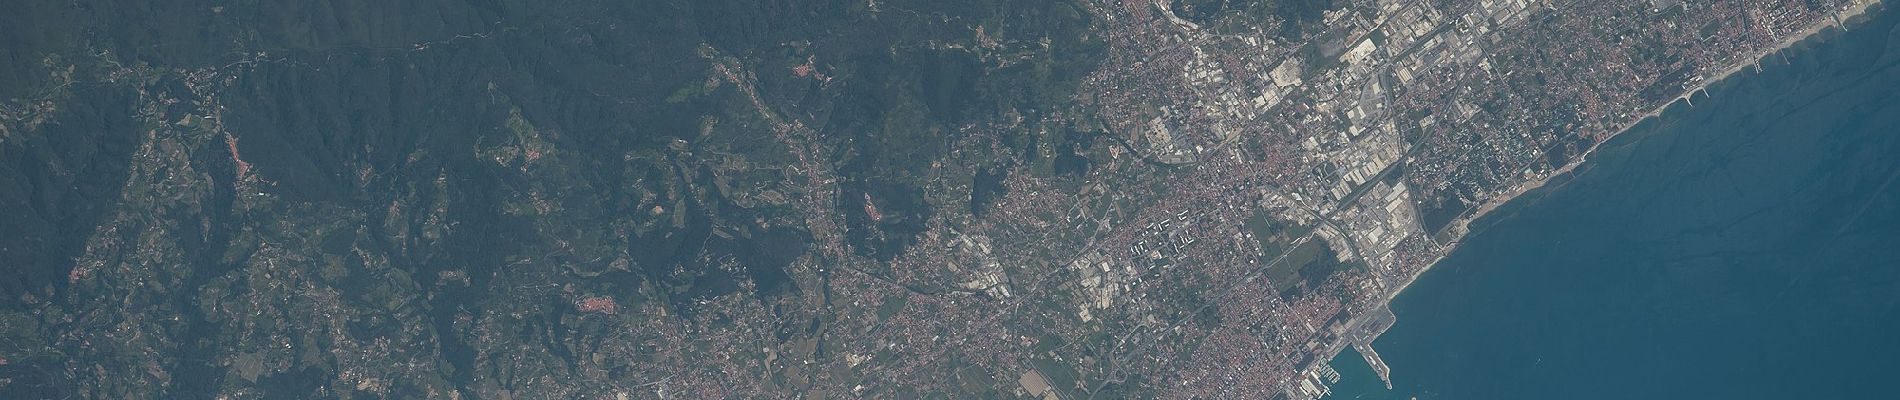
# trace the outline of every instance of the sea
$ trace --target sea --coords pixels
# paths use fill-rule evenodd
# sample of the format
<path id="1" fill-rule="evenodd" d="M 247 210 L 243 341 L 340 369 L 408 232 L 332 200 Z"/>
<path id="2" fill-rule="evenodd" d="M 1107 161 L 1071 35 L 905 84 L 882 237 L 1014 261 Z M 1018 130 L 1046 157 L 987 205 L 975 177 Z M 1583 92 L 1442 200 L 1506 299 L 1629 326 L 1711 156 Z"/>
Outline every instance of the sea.
<path id="1" fill-rule="evenodd" d="M 1398 323 L 1373 345 L 1391 367 L 1395 388 L 1388 391 L 1357 354 L 1348 350 L 1332 362 L 1344 375 L 1330 399 L 1900 399 L 1900 39 L 1894 11 L 1875 9 L 1845 30 L 1829 29 L 1713 86 L 1605 143 L 1582 167 L 1476 221 L 1466 241 L 1393 301 Z"/>

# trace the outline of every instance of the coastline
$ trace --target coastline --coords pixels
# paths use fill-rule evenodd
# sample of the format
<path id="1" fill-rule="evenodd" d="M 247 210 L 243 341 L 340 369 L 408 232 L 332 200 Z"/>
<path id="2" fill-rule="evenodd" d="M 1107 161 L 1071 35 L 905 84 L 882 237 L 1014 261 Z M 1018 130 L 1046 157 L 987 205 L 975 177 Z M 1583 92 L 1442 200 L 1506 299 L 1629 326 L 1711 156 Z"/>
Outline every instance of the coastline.
<path id="1" fill-rule="evenodd" d="M 1390 310 L 1394 300 L 1428 271 L 1447 258 L 1472 234 L 1471 224 L 1527 193 L 1544 187 L 1552 181 L 1574 173 L 1578 167 L 1591 160 L 1591 156 L 1604 144 L 1652 119 L 1663 115 L 1679 101 L 1693 105 L 1690 99 L 1698 92 L 1706 94 L 1709 87 L 1724 81 L 1752 65 L 1758 68 L 1761 60 L 1807 41 L 1834 26 L 1849 32 L 1855 24 L 1863 23 L 1870 11 L 1885 12 L 1886 0 L 1850 0 L 1842 8 L 1771 45 L 1753 51 L 1714 73 L 1705 75 L 1674 98 L 1616 125 L 1572 160 L 1561 167 L 1542 173 L 1530 175 L 1524 181 L 1496 193 L 1481 204 L 1455 219 L 1442 232 L 1447 240 L 1442 243 L 1429 236 L 1439 252 L 1428 262 L 1407 276 L 1404 281 L 1384 293 L 1385 298 L 1374 307 Z M 1370 351 L 1376 341 L 1397 322 L 1398 318 L 1388 311 L 1384 326 L 1366 336 L 1347 340 L 1347 344 L 1366 347 L 1361 354 L 1389 391 L 1393 388 L 1389 365 Z M 1362 313 L 1349 323 L 1356 326 L 1374 319 Z M 1335 363 L 1341 349 L 1336 349 L 1325 357 L 1328 364 Z"/>
<path id="2" fill-rule="evenodd" d="M 1680 101 L 1688 101 L 1696 92 L 1706 92 L 1707 87 L 1723 81 L 1752 65 L 1759 65 L 1760 60 L 1803 42 L 1833 26 L 1846 30 L 1876 5 L 1883 5 L 1886 0 L 1849 0 L 1852 2 L 1828 19 L 1817 22 L 1771 46 L 1758 50 L 1734 64 L 1706 77 L 1674 98 L 1620 125 L 1580 154 L 1577 158 L 1557 169 L 1541 174 L 1497 194 L 1478 206 L 1470 214 L 1458 217 L 1446 228 L 1451 234 L 1448 243 L 1435 243 L 1443 249 L 1439 254 L 1394 289 L 1386 292 L 1383 305 L 1387 306 L 1425 273 L 1441 262 L 1462 243 L 1470 232 L 1469 225 L 1532 190 L 1542 188 L 1554 178 L 1570 174 L 1579 166 L 1589 161 L 1591 156 L 1605 143 L 1625 133 L 1644 122 L 1664 114 L 1668 108 Z"/>

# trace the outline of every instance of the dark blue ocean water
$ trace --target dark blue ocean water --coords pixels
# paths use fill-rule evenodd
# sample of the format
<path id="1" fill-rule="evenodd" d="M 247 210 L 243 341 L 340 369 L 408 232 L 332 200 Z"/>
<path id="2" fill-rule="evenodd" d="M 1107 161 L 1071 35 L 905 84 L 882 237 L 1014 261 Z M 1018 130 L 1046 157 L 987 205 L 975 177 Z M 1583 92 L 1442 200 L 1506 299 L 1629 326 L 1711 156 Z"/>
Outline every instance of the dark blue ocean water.
<path id="1" fill-rule="evenodd" d="M 1761 73 L 1745 72 L 1716 85 L 1692 107 L 1679 105 L 1604 146 L 1579 172 L 1519 199 L 1479 223 L 1467 242 L 1395 301 L 1398 324 L 1375 344 L 1390 365 L 1398 389 L 1387 392 L 1352 353 L 1334 361 L 1347 376 L 1332 398 L 1453 399 L 1900 399 L 1900 39 L 1894 12 L 1884 11 L 1848 32 L 1830 31 L 1765 60 Z"/>

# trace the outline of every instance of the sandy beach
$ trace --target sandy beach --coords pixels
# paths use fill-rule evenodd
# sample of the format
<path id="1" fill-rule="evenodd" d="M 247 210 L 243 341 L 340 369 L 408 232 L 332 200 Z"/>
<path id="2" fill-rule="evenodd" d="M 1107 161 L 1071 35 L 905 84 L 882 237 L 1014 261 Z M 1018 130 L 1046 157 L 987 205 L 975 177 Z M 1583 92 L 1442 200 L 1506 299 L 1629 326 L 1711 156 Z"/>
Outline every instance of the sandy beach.
<path id="1" fill-rule="evenodd" d="M 1746 68 L 1757 65 L 1761 59 L 1786 49 L 1830 28 L 1838 27 L 1848 29 L 1844 24 L 1852 23 L 1856 17 L 1863 15 L 1883 0 L 1855 0 L 1838 11 L 1835 17 L 1825 19 L 1789 36 L 1776 44 L 1755 52 L 1716 73 L 1708 75 L 1673 100 L 1657 106 L 1645 113 L 1619 125 L 1574 160 L 1560 168 L 1536 176 L 1490 198 L 1469 214 L 1455 219 L 1447 229 L 1451 232 L 1450 241 L 1440 244 L 1444 249 L 1439 256 L 1411 276 L 1394 290 L 1385 293 L 1387 303 L 1409 287 L 1417 278 L 1437 264 L 1462 242 L 1469 232 L 1470 223 L 1491 213 L 1501 206 L 1532 190 L 1543 187 L 1553 178 L 1570 173 L 1578 166 L 1587 162 L 1600 146 L 1642 122 L 1660 115 L 1679 101 L 1686 101 L 1692 96 Z"/>

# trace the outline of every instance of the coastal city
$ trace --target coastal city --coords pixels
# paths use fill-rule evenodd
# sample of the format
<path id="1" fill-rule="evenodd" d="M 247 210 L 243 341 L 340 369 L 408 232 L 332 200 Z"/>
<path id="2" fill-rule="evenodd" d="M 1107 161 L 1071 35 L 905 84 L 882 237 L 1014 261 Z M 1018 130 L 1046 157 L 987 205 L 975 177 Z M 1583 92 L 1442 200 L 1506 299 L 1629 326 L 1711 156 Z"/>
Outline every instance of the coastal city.
<path id="1" fill-rule="evenodd" d="M 1779 60 L 1774 52 L 1887 7 L 1877 0 L 1090 0 L 1031 2 L 963 0 L 400 3 L 342 0 L 281 8 L 213 1 L 97 8 L 90 2 L 33 5 L 0 23 L 7 62 L 0 77 L 0 204 L 26 211 L 0 221 L 0 358 L 0 398 L 599 398 L 751 398 L 1328 399 L 1350 365 L 1371 370 L 1389 390 L 1407 370 L 1387 365 L 1377 339 L 1404 321 L 1389 303 L 1509 201 L 1534 190 L 1560 187 L 1602 143 L 1670 107 L 1694 107 L 1709 85 Z"/>
<path id="2" fill-rule="evenodd" d="M 1191 21 L 1164 3 L 1098 4 L 1096 11 L 1108 16 L 1111 55 L 1104 69 L 1087 82 L 1109 132 L 1126 132 L 1125 143 L 1102 152 L 1127 175 L 1099 177 L 1105 187 L 1139 187 L 1152 163 L 1165 165 L 1168 186 L 1120 193 L 1095 210 L 1071 208 L 1058 224 L 1101 229 L 1080 256 L 1066 265 L 1078 281 L 1048 284 L 1077 294 L 1076 323 L 1108 315 L 1137 327 L 1118 331 L 1115 349 L 1073 352 L 1067 360 L 1129 354 L 1102 371 L 1110 376 L 1178 376 L 1178 380 L 1157 383 L 1172 398 L 1320 398 L 1337 378 L 1327 363 L 1344 348 L 1356 347 L 1382 376 L 1387 372 L 1369 345 L 1394 319 L 1383 304 L 1470 231 L 1469 223 L 1490 208 L 1566 170 L 1594 147 L 1636 120 L 1819 26 L 1833 26 L 1869 5 L 1849 2 L 1753 2 L 1367 1 L 1326 11 L 1315 29 L 1288 38 L 1270 30 L 1300 21 L 1238 23 L 1218 17 Z M 1210 286 L 1191 314 L 1214 313 L 1206 318 L 1169 315 L 1170 293 Z M 1084 386 L 1038 392 L 1083 397 L 1101 390 Z M 1031 201 L 1016 215 L 1063 212 L 1032 207 L 1073 201 Z M 1115 202 L 1139 202 L 1154 201 L 1131 213 Z M 1007 225 L 1046 224 L 1033 217 Z"/>
<path id="3" fill-rule="evenodd" d="M 1356 348 L 1382 377 L 1388 373 L 1370 343 L 1395 322 L 1385 303 L 1474 228 L 1470 223 L 1488 210 L 1568 169 L 1597 145 L 1659 107 L 1693 97 L 1691 92 L 1818 28 L 1835 26 L 1871 5 L 1867 2 L 1805 2 L 1677 1 L 1594 2 L 1590 1 L 1361 1 L 1325 12 L 1296 36 L 1278 35 L 1299 20 L 1234 21 L 1245 18 L 1157 3 L 1094 4 L 1109 23 L 1110 58 L 1084 86 L 1108 131 L 1124 134 L 1121 141 L 1092 157 L 1110 166 L 1094 185 L 1123 189 L 1097 204 L 1051 198 L 993 212 L 1027 217 L 996 225 L 1054 224 L 1098 232 L 1066 267 L 1071 281 L 1034 283 L 1073 295 L 1074 324 L 1103 326 L 1063 337 L 1074 342 L 1104 331 L 1116 338 L 1113 348 L 1057 352 L 1049 358 L 1101 365 L 1074 382 L 1115 381 L 1128 376 L 1173 376 L 1155 384 L 1170 398 L 1322 398 L 1337 375 L 1327 363 L 1347 347 Z M 1063 398 L 1093 397 L 1103 388 L 1063 385 L 1029 394 L 1060 393 Z M 1202 288 L 1199 306 L 1169 310 L 1178 292 Z M 1032 238 L 991 234 L 989 240 L 1016 242 Z M 1026 183 L 1011 192 L 1046 192 Z M 1038 220 L 1038 216 L 1064 213 L 1060 221 Z M 1133 182 L 1168 181 L 1152 189 Z M 1052 375 L 1037 368 L 1037 383 Z"/>

